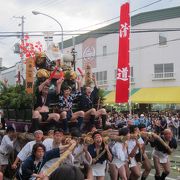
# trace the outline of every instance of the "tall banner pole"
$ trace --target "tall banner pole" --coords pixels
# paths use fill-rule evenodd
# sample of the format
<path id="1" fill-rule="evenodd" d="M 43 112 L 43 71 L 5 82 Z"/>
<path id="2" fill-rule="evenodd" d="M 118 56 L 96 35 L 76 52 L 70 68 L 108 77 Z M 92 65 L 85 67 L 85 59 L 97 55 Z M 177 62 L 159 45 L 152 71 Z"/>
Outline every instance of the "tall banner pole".
<path id="1" fill-rule="evenodd" d="M 129 3 L 127 2 L 123 4 L 120 9 L 120 15 L 119 34 L 119 41 L 118 60 L 118 64 L 116 82 L 116 97 L 115 99 L 116 103 L 128 103 L 129 97 L 129 89 L 130 79 L 129 81 L 130 75 L 129 56 L 129 42 L 130 28 Z"/>

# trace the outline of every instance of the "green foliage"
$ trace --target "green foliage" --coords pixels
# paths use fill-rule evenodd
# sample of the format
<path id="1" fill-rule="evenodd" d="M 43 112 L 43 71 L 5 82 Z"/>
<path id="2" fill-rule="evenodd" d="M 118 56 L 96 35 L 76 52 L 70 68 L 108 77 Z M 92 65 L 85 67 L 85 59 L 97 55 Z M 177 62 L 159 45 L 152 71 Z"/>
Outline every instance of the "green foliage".
<path id="1" fill-rule="evenodd" d="M 104 91 L 106 90 L 102 89 L 99 89 L 98 94 L 98 96 L 100 100 L 100 104 L 103 105 L 105 98 Z"/>
<path id="2" fill-rule="evenodd" d="M 26 93 L 25 88 L 24 86 L 20 85 L 15 85 L 17 86 L 12 86 L 1 88 L 0 95 L 0 107 L 3 108 L 9 108 L 16 109 L 23 108 L 21 109 L 28 108 L 32 108 L 32 95 Z"/>
<path id="3" fill-rule="evenodd" d="M 6 88 L 5 84 L 1 81 L 0 82 L 0 95 L 1 93 L 1 92 L 6 90 Z"/>

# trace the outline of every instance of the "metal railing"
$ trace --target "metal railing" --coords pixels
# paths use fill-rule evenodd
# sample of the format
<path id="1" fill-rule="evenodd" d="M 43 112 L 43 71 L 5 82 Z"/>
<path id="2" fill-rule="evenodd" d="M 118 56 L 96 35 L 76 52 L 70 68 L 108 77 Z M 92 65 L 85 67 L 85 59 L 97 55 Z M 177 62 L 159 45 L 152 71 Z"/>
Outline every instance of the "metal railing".
<path id="1" fill-rule="evenodd" d="M 108 84 L 107 80 L 99 80 L 101 81 L 97 81 L 97 83 L 99 86 L 103 85 L 107 85 Z"/>

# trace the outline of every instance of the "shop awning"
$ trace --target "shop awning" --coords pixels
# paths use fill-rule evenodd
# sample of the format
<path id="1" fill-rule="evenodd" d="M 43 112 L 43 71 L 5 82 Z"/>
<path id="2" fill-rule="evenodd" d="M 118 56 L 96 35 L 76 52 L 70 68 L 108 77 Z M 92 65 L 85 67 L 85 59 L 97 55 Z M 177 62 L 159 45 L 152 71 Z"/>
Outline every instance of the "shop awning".
<path id="1" fill-rule="evenodd" d="M 104 103 L 107 104 L 111 104 L 115 103 L 115 91 L 111 91 L 105 95 L 105 99 Z"/>
<path id="2" fill-rule="evenodd" d="M 114 104 L 115 102 L 115 91 L 106 91 L 105 94 L 105 99 L 104 103 L 107 104 Z M 131 90 L 131 95 L 132 95 L 137 92 L 140 88 L 135 88 Z"/>
<path id="3" fill-rule="evenodd" d="M 154 104 L 156 103 L 161 104 L 180 104 L 180 87 L 162 87 L 158 88 L 142 88 L 131 96 L 131 102 L 136 103 Z"/>
<path id="4" fill-rule="evenodd" d="M 180 104 L 180 87 L 161 87 L 159 88 L 136 88 L 132 89 L 131 94 L 131 102 L 136 103 L 154 104 Z M 106 104 L 110 104 L 115 103 L 115 91 L 110 91 L 105 95 L 105 99 L 107 99 L 103 102 Z"/>

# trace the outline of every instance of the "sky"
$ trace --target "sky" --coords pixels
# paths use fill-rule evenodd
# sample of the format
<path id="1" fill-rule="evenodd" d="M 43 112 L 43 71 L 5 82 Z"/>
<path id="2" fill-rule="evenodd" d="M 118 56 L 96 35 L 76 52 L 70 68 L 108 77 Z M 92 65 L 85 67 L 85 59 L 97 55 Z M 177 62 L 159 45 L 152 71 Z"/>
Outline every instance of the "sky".
<path id="1" fill-rule="evenodd" d="M 119 16 L 119 12 L 120 6 L 128 0 L 5 0 L 0 0 L 0 34 L 3 32 L 17 32 L 21 31 L 21 24 L 20 26 L 21 19 L 17 17 L 25 16 L 24 30 L 27 31 L 59 31 L 61 30 L 58 24 L 53 20 L 45 16 L 41 15 L 33 15 L 32 12 L 34 10 L 47 14 L 53 17 L 58 20 L 61 24 L 63 28 L 64 32 L 67 31 L 77 30 L 81 29 L 86 30 L 91 30 L 96 29 L 100 27 L 105 26 L 119 20 L 117 17 L 114 21 L 103 22 L 105 21 Z M 178 6 L 180 6 L 180 0 L 130 0 L 130 8 L 133 13 L 130 14 L 133 15 L 143 12 L 150 11 Z M 13 50 L 14 44 L 21 41 L 16 37 L 0 37 L 0 55 L 3 59 L 2 65 L 8 67 L 13 66 L 16 62 L 20 61 L 19 55 L 15 54 Z M 30 37 L 30 41 L 35 42 L 39 41 L 43 44 L 45 44 L 43 37 Z M 57 43 L 61 41 L 61 37 L 56 36 L 53 42 Z M 72 38 L 72 35 L 64 35 L 64 39 Z M 100 24 L 97 26 L 94 24 Z M 143 6 L 150 5 L 147 7 Z"/>

